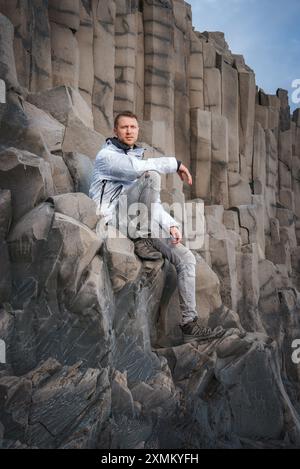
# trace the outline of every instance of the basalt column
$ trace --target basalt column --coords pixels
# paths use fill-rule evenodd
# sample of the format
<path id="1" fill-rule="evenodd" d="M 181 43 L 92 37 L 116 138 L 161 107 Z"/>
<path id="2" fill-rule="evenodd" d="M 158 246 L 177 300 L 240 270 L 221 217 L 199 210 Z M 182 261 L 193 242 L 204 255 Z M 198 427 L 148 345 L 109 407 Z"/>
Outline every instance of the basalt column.
<path id="1" fill-rule="evenodd" d="M 127 1 L 125 0 L 116 0 L 116 7 L 115 36 L 115 86 L 114 109 L 115 114 L 125 110 L 135 111 L 135 88 L 136 64 L 138 37 L 139 22 L 138 1 L 134 0 Z"/>
<path id="2" fill-rule="evenodd" d="M 52 87 L 51 43 L 51 36 L 48 13 L 48 2 L 41 0 L 24 1 L 10 0 L 11 1 L 0 0 L 0 11 L 9 18 L 15 28 L 14 43 L 14 50 L 17 73 L 20 85 L 32 91 L 39 91 Z"/>
<path id="3" fill-rule="evenodd" d="M 104 2 L 96 1 L 92 3 L 93 10 L 94 28 L 94 84 L 92 97 L 93 111 L 95 125 L 95 129 L 106 136 L 110 136 L 113 128 L 113 105 L 114 97 L 115 75 L 115 22 L 116 6 L 114 0 L 108 0 Z"/>
<path id="4" fill-rule="evenodd" d="M 152 142 L 168 155 L 174 154 L 174 56 L 174 21 L 173 2 L 169 0 L 165 1 L 155 0 L 145 0 L 143 8 L 145 50 L 145 92 L 144 115 L 145 120 L 153 121 L 153 126 L 158 120 L 160 128 L 164 128 L 165 141 Z"/>

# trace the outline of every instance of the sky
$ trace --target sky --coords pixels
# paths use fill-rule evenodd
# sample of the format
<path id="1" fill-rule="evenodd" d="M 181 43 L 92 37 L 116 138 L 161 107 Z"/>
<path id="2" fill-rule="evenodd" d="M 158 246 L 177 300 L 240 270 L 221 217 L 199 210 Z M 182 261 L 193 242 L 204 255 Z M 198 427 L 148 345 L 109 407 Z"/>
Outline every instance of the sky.
<path id="1" fill-rule="evenodd" d="M 254 70 L 256 77 L 256 84 L 268 94 L 276 94 L 278 87 L 288 90 L 289 94 L 291 111 L 300 106 L 300 0 L 186 0 L 192 7 L 193 25 L 197 31 L 221 31 L 225 33 L 225 38 L 232 53 L 243 55 L 246 63 Z"/>

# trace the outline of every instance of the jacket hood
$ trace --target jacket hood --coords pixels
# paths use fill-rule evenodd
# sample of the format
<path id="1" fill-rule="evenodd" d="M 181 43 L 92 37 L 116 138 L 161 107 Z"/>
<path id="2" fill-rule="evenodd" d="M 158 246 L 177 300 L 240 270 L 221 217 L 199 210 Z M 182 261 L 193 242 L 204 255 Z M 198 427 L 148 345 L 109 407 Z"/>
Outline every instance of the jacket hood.
<path id="1" fill-rule="evenodd" d="M 134 150 L 138 149 L 142 149 L 141 148 L 136 145 L 132 146 L 134 147 L 132 148 L 126 144 L 120 141 L 119 140 L 119 139 L 115 137 L 111 137 L 111 138 L 106 139 L 106 143 L 111 143 L 118 148 L 122 150 L 127 154 L 128 151 L 132 149 Z"/>

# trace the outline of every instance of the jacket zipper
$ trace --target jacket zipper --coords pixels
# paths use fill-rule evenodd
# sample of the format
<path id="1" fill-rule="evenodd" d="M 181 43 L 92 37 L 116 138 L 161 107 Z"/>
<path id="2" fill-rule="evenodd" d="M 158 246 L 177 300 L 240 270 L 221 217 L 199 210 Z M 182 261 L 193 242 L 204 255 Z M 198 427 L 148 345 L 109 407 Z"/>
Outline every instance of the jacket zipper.
<path id="1" fill-rule="evenodd" d="M 101 209 L 102 201 L 103 197 L 105 188 L 107 181 L 108 180 L 103 180 L 102 183 L 102 187 L 100 199 L 100 207 Z"/>
<path id="2" fill-rule="evenodd" d="M 122 190 L 123 186 L 124 185 L 120 185 L 112 195 L 110 199 L 110 203 L 112 203 L 114 199 L 116 199 L 118 197 Z"/>

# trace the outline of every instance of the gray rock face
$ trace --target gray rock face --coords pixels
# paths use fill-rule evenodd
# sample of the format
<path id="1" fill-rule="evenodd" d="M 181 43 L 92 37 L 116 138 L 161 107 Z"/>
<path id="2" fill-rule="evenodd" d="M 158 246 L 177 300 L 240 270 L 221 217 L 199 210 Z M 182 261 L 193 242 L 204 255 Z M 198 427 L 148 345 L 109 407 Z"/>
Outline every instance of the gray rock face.
<path id="1" fill-rule="evenodd" d="M 32 208 L 41 201 L 47 199 L 48 196 L 53 195 L 54 191 L 50 165 L 44 159 L 37 156 L 26 151 L 23 152 L 13 148 L 9 148 L 0 152 L 0 183 L 2 188 L 11 191 L 12 195 L 12 203 L 13 221 L 16 222 Z M 26 199 L 24 196 L 26 193 Z"/>
<path id="2" fill-rule="evenodd" d="M 8 89 L 13 87 L 18 88 L 19 86 L 17 77 L 15 61 L 13 49 L 13 43 L 14 33 L 13 26 L 7 17 L 0 13 L 0 28 L 1 32 L 0 41 L 0 55 L 1 59 L 0 66 L 0 75 L 2 79 L 6 82 Z"/>
<path id="3" fill-rule="evenodd" d="M 111 400 L 107 369 L 85 369 L 80 362 L 75 364 L 71 367 L 63 366 L 54 359 L 49 359 L 29 373 L 21 377 L 12 376 L 0 378 L 1 400 L 4 405 L 5 415 L 4 423 L 5 429 L 4 439 L 13 440 L 17 437 L 21 441 L 25 439 L 31 445 L 46 448 L 89 448 L 95 446 L 98 434 L 102 426 L 109 417 Z M 65 419 L 60 419 L 63 411 Z"/>
<path id="4" fill-rule="evenodd" d="M 93 169 L 93 162 L 85 155 L 75 152 L 71 152 L 69 153 L 64 153 L 63 156 L 65 162 L 71 175 L 73 181 L 75 192 L 80 192 L 89 195 L 89 189 L 91 181 Z"/>
<path id="5" fill-rule="evenodd" d="M 0 355 L 0 448 L 154 448 L 300 448 L 299 366 L 292 361 L 293 341 L 300 338 L 300 110 L 291 117 L 287 91 L 279 89 L 273 97 L 256 88 L 254 72 L 247 66 L 244 58 L 231 52 L 222 32 L 194 31 L 191 8 L 184 0 L 110 0 L 105 2 L 40 0 L 31 1 L 0 0 L 0 76 L 7 94 L 0 104 L 0 339 L 6 355 Z M 192 189 L 183 186 L 176 174 L 162 179 L 162 200 L 168 203 L 190 201 L 194 209 L 185 222 L 193 221 L 205 203 L 203 245 L 194 245 L 191 232 L 184 237 L 196 256 L 196 290 L 198 314 L 203 324 L 213 328 L 221 324 L 228 330 L 222 338 L 211 342 L 183 344 L 175 269 L 165 260 L 143 261 L 135 256 L 133 243 L 127 238 L 117 238 L 108 231 L 88 194 L 95 156 L 112 132 L 114 114 L 127 108 L 137 113 L 141 124 L 140 137 L 151 156 L 174 155 L 192 169 L 194 183 Z"/>
<path id="6" fill-rule="evenodd" d="M 51 200 L 54 205 L 55 211 L 79 221 L 84 225 L 88 226 L 91 230 L 95 230 L 99 218 L 96 214 L 96 203 L 84 194 L 79 192 L 72 194 L 64 194 L 56 196 L 51 198 Z"/>

